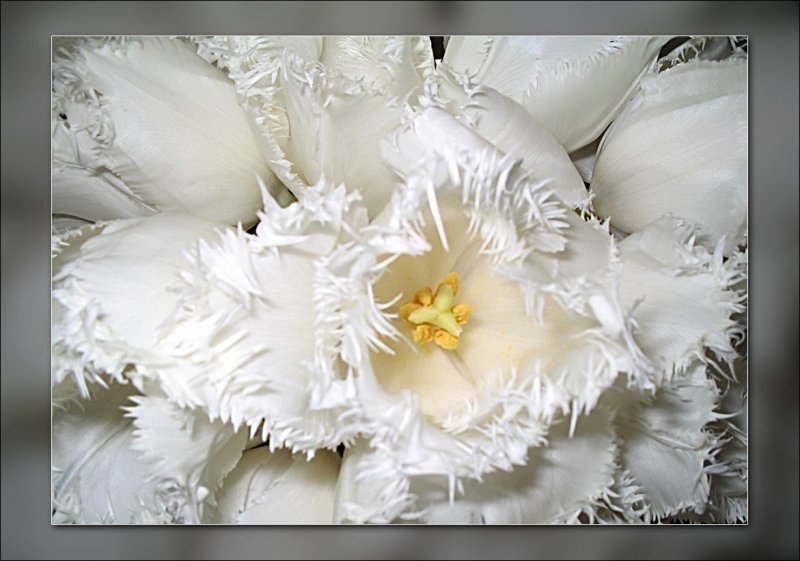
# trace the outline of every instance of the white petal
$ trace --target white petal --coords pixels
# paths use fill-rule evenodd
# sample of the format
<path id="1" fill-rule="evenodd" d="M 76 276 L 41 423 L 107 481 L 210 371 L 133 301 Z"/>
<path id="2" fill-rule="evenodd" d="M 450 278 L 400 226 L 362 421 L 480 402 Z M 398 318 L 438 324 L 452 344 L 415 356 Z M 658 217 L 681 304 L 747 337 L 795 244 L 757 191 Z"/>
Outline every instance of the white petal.
<path id="1" fill-rule="evenodd" d="M 339 296 L 335 288 L 331 287 L 328 275 L 337 264 L 326 261 L 345 227 L 358 228 L 358 214 L 365 221 L 363 210 L 352 212 L 349 206 L 354 200 L 342 187 L 334 188 L 325 184 L 309 188 L 302 202 L 283 209 L 274 204 L 263 215 L 255 236 L 239 230 L 200 244 L 184 272 L 175 295 L 181 304 L 165 323 L 163 336 L 156 347 L 156 361 L 145 362 L 139 370 L 148 377 L 156 380 L 171 399 L 184 406 L 203 407 L 211 417 L 233 422 L 235 428 L 246 423 L 253 434 L 260 432 L 274 450 L 284 445 L 305 450 L 336 446 L 352 428 L 338 420 L 348 398 L 339 386 L 347 383 L 339 378 L 338 362 L 342 347 L 349 344 L 344 336 L 350 328 L 339 317 L 339 311 L 348 307 L 339 299 L 328 305 L 328 295 Z M 338 280 L 334 283 L 358 286 L 358 274 Z M 340 396 L 331 403 L 325 401 L 328 390 Z M 347 256 L 350 245 L 334 257 Z"/>
<path id="2" fill-rule="evenodd" d="M 292 165 L 285 174 L 279 166 L 276 171 L 297 196 L 301 196 L 305 186 L 313 185 L 323 177 L 328 181 L 345 184 L 350 190 L 360 190 L 371 217 L 376 215 L 388 201 L 389 195 L 397 180 L 393 172 L 382 163 L 380 157 L 380 141 L 388 136 L 400 123 L 402 108 L 395 97 L 350 86 L 343 90 L 325 75 L 316 70 L 305 68 L 294 61 L 285 63 L 282 84 L 288 120 L 289 140 L 285 154 L 273 154 L 273 160 L 276 156 L 285 157 Z"/>
<path id="3" fill-rule="evenodd" d="M 74 137 L 73 143 L 85 149 L 75 151 L 72 158 L 60 158 L 66 150 L 56 146 L 53 190 L 59 195 L 55 200 L 68 202 L 64 208 L 53 206 L 54 213 L 70 213 L 86 218 L 114 218 L 141 215 L 139 208 L 187 212 L 233 224 L 253 222 L 262 202 L 256 176 L 260 177 L 276 190 L 277 184 L 261 151 L 252 125 L 238 104 L 233 84 L 217 69 L 200 58 L 188 44 L 178 39 L 143 38 L 97 46 L 86 42 L 73 60 L 56 61 L 56 102 L 63 100 L 67 120 L 54 126 L 70 129 L 53 140 Z M 96 182 L 108 177 L 108 171 L 120 179 L 135 199 L 129 202 L 119 195 L 121 188 L 111 185 L 105 187 Z M 76 187 L 75 174 L 61 172 L 62 165 L 92 176 L 91 187 Z M 93 192 L 111 190 L 96 202 Z M 80 76 L 77 81 L 64 78 L 72 74 Z"/>
<path id="4" fill-rule="evenodd" d="M 613 482 L 615 449 L 613 432 L 607 413 L 597 411 L 579 421 L 579 428 L 572 437 L 568 436 L 569 422 L 552 427 L 548 445 L 530 449 L 526 466 L 516 466 L 510 473 L 498 472 L 489 474 L 480 482 L 465 482 L 463 497 L 458 497 L 452 507 L 447 504 L 447 498 L 439 490 L 438 497 L 429 495 L 412 484 L 412 491 L 420 494 L 419 506 L 425 505 L 426 501 L 433 499 L 437 502 L 429 514 L 429 522 L 438 523 L 449 521 L 452 508 L 457 516 L 467 507 L 473 520 L 478 519 L 489 524 L 543 524 L 575 520 L 581 511 L 590 508 Z"/>
<path id="5" fill-rule="evenodd" d="M 661 72 L 678 64 L 682 64 L 694 60 L 723 60 L 733 56 L 739 56 L 746 57 L 746 50 L 737 45 L 737 38 L 733 36 L 697 36 L 689 38 L 658 60 L 658 71 Z"/>
<path id="6" fill-rule="evenodd" d="M 435 524 L 487 523 L 492 524 L 544 524 L 576 520 L 580 512 L 591 507 L 613 482 L 616 449 L 609 414 L 599 410 L 581 420 L 573 437 L 568 437 L 569 423 L 563 422 L 553 427 L 546 446 L 527 450 L 527 462 L 508 471 L 497 471 L 484 475 L 480 481 L 465 480 L 457 486 L 454 501 L 449 502 L 450 486 L 445 476 L 420 475 L 411 478 L 410 491 L 416 498 L 414 504 L 407 507 L 406 517 Z M 372 451 L 359 447 L 351 457 L 349 447 L 345 454 L 336 503 L 343 518 L 369 508 L 371 502 L 383 500 L 371 483 L 369 472 L 359 473 L 359 463 Z"/>
<path id="7" fill-rule="evenodd" d="M 403 97 L 412 90 L 422 85 L 422 78 L 433 71 L 433 54 L 428 37 L 356 36 L 331 36 L 324 39 L 320 62 L 330 76 L 343 76 L 354 82 L 362 82 L 369 90 L 387 89 L 398 97 Z"/>
<path id="8" fill-rule="evenodd" d="M 621 467 L 628 470 L 644 493 L 650 516 L 658 519 L 691 509 L 702 514 L 709 494 L 709 479 L 705 467 L 713 447 L 713 440 L 703 428 L 716 418 L 713 410 L 718 399 L 714 383 L 706 376 L 705 365 L 699 363 L 673 384 L 660 388 L 652 402 L 638 403 L 635 396 L 617 417 L 617 431 L 621 444 Z"/>
<path id="9" fill-rule="evenodd" d="M 146 464 L 140 461 L 139 455 L 132 447 L 134 433 L 130 420 L 124 417 L 122 408 L 135 393 L 131 385 L 114 384 L 109 389 L 96 392 L 91 400 L 72 402 L 67 408 L 54 408 L 52 420 L 52 449 L 54 522 L 93 523 L 132 523 L 150 516 L 163 516 L 165 521 L 171 519 L 170 514 L 160 508 L 157 482 L 149 479 Z"/>
<path id="10" fill-rule="evenodd" d="M 170 500 L 177 519 L 184 523 L 199 523 L 205 520 L 204 514 L 225 477 L 237 464 L 245 447 L 247 436 L 245 431 L 235 432 L 231 426 L 218 421 L 210 421 L 203 411 L 183 409 L 167 400 L 158 390 L 148 391 L 150 395 L 133 397 L 134 406 L 126 408 L 135 428 L 132 446 L 140 455 L 140 461 L 148 464 L 148 472 L 170 490 Z"/>
<path id="11" fill-rule="evenodd" d="M 125 217 L 147 216 L 155 213 L 156 209 L 144 202 L 131 191 L 120 178 L 111 172 L 86 162 L 80 166 L 81 161 L 87 158 L 80 153 L 72 153 L 73 147 L 69 132 L 60 124 L 54 130 L 53 144 L 52 189 L 52 212 L 83 218 L 89 220 L 107 220 Z M 62 150 L 67 152 L 63 154 L 58 153 Z"/>
<path id="12" fill-rule="evenodd" d="M 179 283 L 179 273 L 186 259 L 184 253 L 191 250 L 200 238 L 216 236 L 216 229 L 226 226 L 197 217 L 165 213 L 146 218 L 122 220 L 92 228 L 85 228 L 65 240 L 69 245 L 54 259 L 53 278 L 53 375 L 56 382 L 72 373 L 82 386 L 84 376 L 96 372 L 104 372 L 119 377 L 128 364 L 136 364 L 146 356 L 150 356 L 159 336 L 159 328 L 175 309 L 179 297 L 169 289 Z"/>
<path id="13" fill-rule="evenodd" d="M 697 226 L 700 235 L 698 240 L 712 250 L 724 235 L 726 255 L 745 240 L 747 225 L 747 59 L 736 58 L 720 62 L 700 61 L 678 65 L 664 72 L 648 76 L 642 80 L 641 89 L 609 130 L 600 147 L 591 187 L 596 211 L 603 217 L 610 217 L 613 226 L 629 233 L 639 231 L 648 223 L 666 214 L 672 214 Z"/>
<path id="14" fill-rule="evenodd" d="M 692 360 L 698 359 L 704 360 L 705 348 L 711 349 L 720 360 L 729 361 L 736 355 L 731 342 L 741 332 L 732 315 L 742 311 L 741 294 L 732 287 L 741 277 L 732 259 L 724 264 L 719 253 L 712 255 L 703 248 L 692 246 L 691 230 L 670 219 L 660 219 L 620 243 L 620 257 L 623 265 L 620 283 L 620 297 L 623 305 L 633 313 L 638 325 L 636 339 L 643 351 L 656 365 L 664 377 L 669 378 L 673 372 L 685 369 Z"/>
<path id="15" fill-rule="evenodd" d="M 416 151 L 422 153 L 452 149 L 492 149 L 523 160 L 523 168 L 535 181 L 546 181 L 548 186 L 559 198 L 572 207 L 586 205 L 587 193 L 580 177 L 559 142 L 517 103 L 493 89 L 472 84 L 463 76 L 455 76 L 441 65 L 437 81 L 428 84 L 428 88 L 438 88 L 438 92 L 422 105 L 433 104 L 441 107 L 421 111 L 410 123 L 419 145 Z M 398 139 L 401 149 L 400 161 L 393 160 L 397 168 L 406 173 L 413 168 L 418 157 L 407 153 L 409 138 Z"/>
<path id="16" fill-rule="evenodd" d="M 615 116 L 660 48 L 661 40 L 647 37 L 596 37 L 586 36 L 564 37 L 473 37 L 451 37 L 443 61 L 455 70 L 472 74 L 477 82 L 493 88 L 520 103 L 571 152 L 590 143 L 598 137 Z"/>
<path id="17" fill-rule="evenodd" d="M 311 62 L 319 60 L 323 47 L 323 38 L 311 36 L 255 36 L 237 35 L 233 36 L 216 35 L 212 36 L 191 36 L 192 41 L 197 45 L 197 54 L 204 59 L 227 71 L 230 78 L 236 85 L 238 91 L 251 107 L 251 97 L 256 94 L 255 90 L 269 86 L 271 82 L 264 73 L 272 68 L 286 50 L 296 53 L 305 60 Z"/>
<path id="18" fill-rule="evenodd" d="M 308 525 L 331 524 L 336 483 L 339 473 L 340 458 L 336 453 L 324 450 L 319 451 L 311 460 L 300 454 L 292 454 L 286 449 L 271 451 L 265 446 L 246 451 L 236 467 L 225 479 L 223 488 L 218 497 L 218 505 L 213 518 L 213 523 L 230 524 Z"/>
<path id="19" fill-rule="evenodd" d="M 247 59 L 254 57 L 258 64 L 249 65 L 233 60 L 239 69 L 248 66 L 250 71 L 233 74 L 238 89 L 259 124 L 266 130 L 265 140 L 273 171 L 300 198 L 306 186 L 315 184 L 321 177 L 361 192 L 371 217 L 376 215 L 386 203 L 397 177 L 380 162 L 379 142 L 401 123 L 403 101 L 414 96 L 424 77 L 432 70 L 432 56 L 425 46 L 427 39 L 418 37 L 384 38 L 331 37 L 325 39 L 318 52 L 320 60 L 310 57 L 307 49 L 298 50 L 290 46 L 276 56 L 274 47 L 258 45 L 246 53 Z"/>

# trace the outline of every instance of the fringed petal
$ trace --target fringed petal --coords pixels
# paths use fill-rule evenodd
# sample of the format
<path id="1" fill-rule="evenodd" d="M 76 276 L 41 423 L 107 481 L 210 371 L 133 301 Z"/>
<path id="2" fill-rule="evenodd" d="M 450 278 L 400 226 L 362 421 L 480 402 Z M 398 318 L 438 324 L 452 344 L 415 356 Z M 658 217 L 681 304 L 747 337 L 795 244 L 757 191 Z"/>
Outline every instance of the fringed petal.
<path id="1" fill-rule="evenodd" d="M 219 220 L 229 224 L 252 223 L 262 200 L 256 178 L 261 177 L 276 195 L 280 188 L 262 153 L 251 122 L 239 106 L 233 84 L 218 70 L 198 56 L 189 44 L 179 39 L 138 38 L 101 43 L 85 41 L 69 56 L 54 61 L 54 123 L 53 212 L 95 220 L 145 215 L 157 211 L 185 212 Z"/>
<path id="2" fill-rule="evenodd" d="M 624 399 L 616 418 L 617 431 L 621 447 L 621 468 L 628 471 L 644 495 L 647 506 L 646 520 L 658 520 L 685 511 L 704 512 L 709 495 L 709 475 L 705 466 L 712 461 L 716 441 L 706 427 L 718 417 L 714 411 L 718 398 L 716 386 L 706 373 L 706 365 L 696 362 L 684 375 L 659 389 L 654 398 L 648 399 L 632 394 Z"/>
<path id="3" fill-rule="evenodd" d="M 159 482 L 159 489 L 169 496 L 167 510 L 173 514 L 177 523 L 199 523 L 209 521 L 208 510 L 215 505 L 215 495 L 225 477 L 239 462 L 247 440 L 247 433 L 243 431 L 235 432 L 232 426 L 218 421 L 210 421 L 202 410 L 183 409 L 171 402 L 157 389 L 146 389 L 148 395 L 131 397 L 134 404 L 126 408 L 127 416 L 133 419 L 134 437 L 131 446 L 138 454 L 139 461 L 148 465 L 148 475 Z"/>
<path id="4" fill-rule="evenodd" d="M 471 83 L 467 76 L 454 74 L 442 65 L 435 78 L 426 83 L 426 94 L 420 101 L 420 106 L 427 109 L 405 115 L 407 124 L 389 146 L 384 148 L 384 158 L 393 163 L 395 168 L 407 175 L 425 154 L 450 149 L 492 149 L 522 160 L 522 167 L 534 180 L 545 182 L 558 197 L 571 207 L 586 207 L 588 195 L 579 175 L 560 143 L 516 102 L 492 89 Z M 392 155 L 392 144 L 400 151 Z"/>
<path id="5" fill-rule="evenodd" d="M 195 217 L 165 213 L 146 218 L 122 220 L 83 228 L 58 238 L 58 252 L 53 261 L 52 300 L 52 373 L 54 385 L 69 377 L 73 377 L 83 396 L 88 395 L 87 382 L 97 382 L 104 373 L 121 380 L 128 367 L 153 360 L 154 347 L 159 337 L 159 326 L 171 315 L 178 303 L 178 297 L 169 287 L 179 285 L 181 269 L 187 261 L 184 253 L 190 251 L 200 239 L 216 236 L 216 229 L 224 229 L 226 225 Z"/>
<path id="6" fill-rule="evenodd" d="M 733 56 L 746 58 L 748 52 L 741 46 L 747 42 L 745 38 L 732 36 L 696 36 L 692 37 L 686 37 L 684 42 L 665 55 L 659 58 L 657 71 L 661 72 L 674 66 L 695 60 L 706 60 L 717 61 L 726 59 Z"/>
<path id="7" fill-rule="evenodd" d="M 211 522 L 221 524 L 276 525 L 312 525 L 331 524 L 334 505 L 334 494 L 339 473 L 340 459 L 336 453 L 322 450 L 309 460 L 304 455 L 292 454 L 286 449 L 271 451 L 266 447 L 258 447 L 245 452 L 235 469 L 226 477 L 222 491 L 218 494 L 218 504 Z"/>
<path id="8" fill-rule="evenodd" d="M 91 400 L 72 401 L 68 406 L 54 407 L 52 415 L 52 482 L 53 522 L 86 524 L 107 523 L 123 524 L 152 521 L 169 522 L 175 521 L 157 481 L 149 477 L 147 464 L 140 459 L 140 454 L 133 449 L 134 432 L 131 421 L 124 416 L 123 406 L 132 403 L 128 400 L 137 393 L 131 385 L 112 384 L 108 389 L 93 389 Z"/>
<path id="9" fill-rule="evenodd" d="M 157 381 L 175 403 L 205 409 L 212 419 L 219 418 L 238 427 L 245 424 L 252 435 L 260 434 L 273 450 L 285 446 L 310 452 L 322 447 L 334 448 L 355 429 L 340 418 L 352 399 L 346 388 L 348 383 L 338 365 L 340 349 L 348 344 L 343 338 L 350 328 L 342 324 L 341 300 L 325 307 L 331 289 L 329 276 L 341 263 L 328 261 L 357 252 L 357 246 L 347 246 L 339 252 L 333 252 L 366 217 L 364 209 L 355 205 L 355 196 L 342 188 L 323 184 L 308 188 L 302 202 L 283 209 L 272 203 L 261 216 L 256 235 L 231 230 L 214 240 L 201 242 L 184 271 L 176 296 L 180 302 L 174 314 L 165 320 L 157 348 L 160 361 L 140 365 L 142 375 Z M 338 273 L 353 275 L 337 282 L 358 284 L 358 263 L 346 262 Z"/>
<path id="10" fill-rule="evenodd" d="M 394 334 L 384 337 L 384 345 L 371 348 L 369 362 L 359 366 L 358 394 L 374 454 L 369 456 L 360 472 L 375 474 L 381 500 L 376 505 L 348 513 L 355 520 L 390 521 L 412 505 L 411 478 L 424 474 L 450 479 L 451 485 L 497 470 L 510 470 L 525 463 L 529 448 L 543 443 L 550 422 L 567 414 L 571 433 L 594 408 L 601 394 L 624 372 L 635 387 L 651 387 L 649 365 L 633 341 L 631 326 L 616 296 L 617 267 L 613 239 L 600 224 L 585 222 L 553 197 L 552 193 L 520 170 L 519 163 L 494 151 L 446 152 L 425 159 L 394 195 L 392 205 L 365 230 L 368 243 L 389 256 L 379 266 L 373 290 L 378 301 L 386 304 Z M 398 306 L 422 287 L 432 287 L 451 270 L 461 278 L 458 298 L 473 309 L 455 350 L 422 347 L 412 342 L 408 326 L 399 318 Z"/>
<path id="11" fill-rule="evenodd" d="M 717 409 L 717 419 L 710 427 L 716 443 L 706 470 L 710 477 L 710 491 L 707 509 L 702 515 L 691 513 L 687 516 L 678 515 L 680 519 L 695 522 L 734 524 L 748 521 L 748 416 L 747 363 L 746 356 L 735 360 L 733 378 L 718 376 L 716 380 L 721 392 L 721 396 Z"/>
<path id="12" fill-rule="evenodd" d="M 617 114 L 645 71 L 655 59 L 663 40 L 649 37 L 546 37 L 451 37 L 443 61 L 456 71 L 469 73 L 479 83 L 495 89 L 521 104 L 571 152 L 589 144 L 598 137 Z"/>
<path id="13" fill-rule="evenodd" d="M 273 160 L 283 158 L 291 162 L 288 175 L 281 175 L 282 167 L 275 170 L 299 198 L 304 188 L 324 178 L 329 181 L 345 184 L 349 190 L 360 190 L 371 217 L 376 215 L 385 205 L 396 182 L 396 176 L 380 161 L 380 141 L 388 136 L 400 123 L 402 110 L 399 98 L 382 90 L 376 91 L 362 89 L 362 85 L 350 83 L 331 77 L 319 68 L 294 58 L 286 57 L 282 68 L 281 79 L 288 129 L 288 140 L 284 154 L 273 154 Z"/>
<path id="14" fill-rule="evenodd" d="M 405 97 L 408 93 L 422 85 L 422 79 L 434 71 L 433 53 L 430 44 L 430 39 L 426 37 L 376 36 L 332 36 L 324 39 L 320 62 L 329 76 L 342 76 L 353 82 L 362 84 L 367 91 L 387 91 L 399 98 Z"/>
<path id="15" fill-rule="evenodd" d="M 416 95 L 424 77 L 432 72 L 433 62 L 428 39 L 420 37 L 329 37 L 312 44 L 280 38 L 227 38 L 201 41 L 201 53 L 227 67 L 245 106 L 265 132 L 263 137 L 272 169 L 298 199 L 307 186 L 315 184 L 322 178 L 361 192 L 371 217 L 385 206 L 396 180 L 395 175 L 380 162 L 380 141 L 400 124 L 403 103 Z"/>
<path id="16" fill-rule="evenodd" d="M 620 283 L 620 294 L 623 305 L 630 310 L 637 323 L 636 339 L 644 352 L 658 368 L 661 378 L 669 379 L 674 373 L 683 371 L 695 360 L 706 361 L 706 348 L 713 352 L 715 359 L 732 367 L 732 360 L 736 355 L 733 345 L 744 336 L 734 316 L 744 311 L 744 293 L 735 287 L 744 277 L 746 258 L 723 261 L 721 244 L 713 254 L 702 247 L 693 245 L 695 238 L 691 229 L 674 220 L 666 218 L 655 222 L 620 243 L 620 257 L 623 266 Z"/>
<path id="17" fill-rule="evenodd" d="M 421 474 L 410 478 L 409 494 L 412 498 L 404 513 L 397 519 L 436 524 L 486 523 L 491 524 L 541 524 L 567 522 L 577 522 L 581 512 L 590 511 L 614 482 L 616 448 L 609 412 L 597 410 L 581 421 L 573 436 L 569 436 L 569 423 L 564 420 L 554 425 L 545 445 L 528 449 L 526 462 L 503 471 L 496 471 L 486 474 L 479 480 L 465 480 L 454 483 L 446 477 Z M 337 495 L 338 514 L 343 521 L 366 521 L 358 518 L 384 500 L 371 478 L 369 456 L 381 453 L 362 446 L 346 452 Z"/>
<path id="18" fill-rule="evenodd" d="M 729 256 L 735 248 L 746 241 L 747 221 L 747 60 L 737 57 L 720 62 L 696 61 L 678 65 L 661 73 L 649 75 L 642 80 L 641 89 L 609 130 L 601 144 L 591 187 L 595 209 L 602 217 L 610 217 L 613 226 L 627 233 L 637 232 L 654 220 L 669 213 L 698 227 L 698 242 L 713 250 L 724 237 L 724 255 Z"/>

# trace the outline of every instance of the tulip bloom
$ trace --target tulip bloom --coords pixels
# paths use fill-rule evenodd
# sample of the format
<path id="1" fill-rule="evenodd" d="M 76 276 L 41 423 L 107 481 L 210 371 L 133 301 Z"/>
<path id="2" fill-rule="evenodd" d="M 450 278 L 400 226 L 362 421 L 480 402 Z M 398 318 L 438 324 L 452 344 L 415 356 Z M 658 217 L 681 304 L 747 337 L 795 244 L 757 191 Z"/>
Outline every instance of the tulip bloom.
<path id="1" fill-rule="evenodd" d="M 663 38 L 452 38 L 438 67 L 424 37 L 196 37 L 85 42 L 54 64 L 54 214 L 84 219 L 52 237 L 53 522 L 58 523 L 210 523 L 237 524 L 420 523 L 733 522 L 747 520 L 746 331 L 746 52 L 727 41 L 696 39 L 658 60 Z M 697 201 L 729 201 L 718 213 Z"/>

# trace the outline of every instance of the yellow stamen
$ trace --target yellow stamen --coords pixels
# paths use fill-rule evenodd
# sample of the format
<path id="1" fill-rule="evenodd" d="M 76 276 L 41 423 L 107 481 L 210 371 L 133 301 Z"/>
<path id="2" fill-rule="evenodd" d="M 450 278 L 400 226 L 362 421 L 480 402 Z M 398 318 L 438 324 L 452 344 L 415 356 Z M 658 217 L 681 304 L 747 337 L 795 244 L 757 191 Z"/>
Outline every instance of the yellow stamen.
<path id="1" fill-rule="evenodd" d="M 457 348 L 459 343 L 459 337 L 463 330 L 461 326 L 467 323 L 471 314 L 471 307 L 466 304 L 460 304 L 454 305 L 454 300 L 459 291 L 459 275 L 451 271 L 439 284 L 435 293 L 428 287 L 424 287 L 416 292 L 412 301 L 402 304 L 400 308 L 400 317 L 409 324 L 415 325 L 413 336 L 415 342 L 422 344 L 433 341 L 442 348 L 448 350 L 453 350 Z"/>
<path id="2" fill-rule="evenodd" d="M 444 285 L 450 285 L 452 288 L 454 297 L 458 295 L 460 279 L 458 274 L 453 272 L 449 272 L 439 284 L 437 288 L 437 293 L 441 290 Z"/>
<path id="3" fill-rule="evenodd" d="M 414 296 L 414 302 L 422 306 L 428 306 L 432 304 L 433 298 L 432 290 L 428 287 L 424 287 L 416 292 Z"/>
<path id="4" fill-rule="evenodd" d="M 443 330 L 437 330 L 434 335 L 434 341 L 437 345 L 446 350 L 453 350 L 457 348 L 459 343 L 458 337 L 454 336 L 447 332 Z"/>
<path id="5" fill-rule="evenodd" d="M 471 315 L 471 307 L 467 304 L 459 304 L 452 307 L 452 312 L 455 318 L 458 325 L 464 325 L 469 319 Z"/>
<path id="6" fill-rule="evenodd" d="M 423 324 L 424 325 L 417 325 L 414 330 L 413 335 L 414 340 L 416 343 L 423 344 L 434 340 L 436 331 L 438 331 L 438 329 L 432 326 Z"/>

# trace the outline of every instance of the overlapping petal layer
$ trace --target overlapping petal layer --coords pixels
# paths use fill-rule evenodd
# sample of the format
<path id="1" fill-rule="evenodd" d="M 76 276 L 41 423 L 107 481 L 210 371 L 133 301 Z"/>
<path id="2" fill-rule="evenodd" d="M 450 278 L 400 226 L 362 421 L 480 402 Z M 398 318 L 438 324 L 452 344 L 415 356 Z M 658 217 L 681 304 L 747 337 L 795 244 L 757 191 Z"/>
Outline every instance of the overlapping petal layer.
<path id="1" fill-rule="evenodd" d="M 471 37 L 451 37 L 443 61 L 457 71 L 464 71 L 474 76 L 477 82 L 495 89 L 519 103 L 559 140 L 569 153 L 597 139 L 620 110 L 642 75 L 653 62 L 664 40 L 650 37 L 547 37 Z"/>
<path id="2" fill-rule="evenodd" d="M 100 43 L 87 41 L 67 58 L 59 58 L 54 62 L 53 157 L 53 212 L 94 220 L 143 216 L 160 211 L 183 212 L 211 218 L 230 224 L 254 222 L 261 200 L 257 177 L 261 178 L 275 195 L 281 189 L 265 158 L 252 122 L 239 106 L 233 84 L 224 74 L 205 62 L 188 43 L 178 39 L 138 38 Z"/>
<path id="3" fill-rule="evenodd" d="M 633 99 L 603 138 L 594 170 L 591 187 L 595 209 L 602 217 L 610 217 L 613 226 L 627 233 L 637 232 L 654 220 L 668 214 L 683 219 L 697 228 L 699 242 L 712 250 L 723 237 L 726 257 L 747 239 L 747 59 L 737 57 L 718 62 L 699 60 L 677 65 L 663 72 L 646 76 Z"/>

